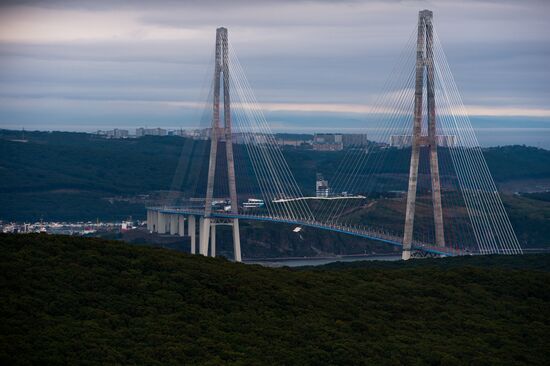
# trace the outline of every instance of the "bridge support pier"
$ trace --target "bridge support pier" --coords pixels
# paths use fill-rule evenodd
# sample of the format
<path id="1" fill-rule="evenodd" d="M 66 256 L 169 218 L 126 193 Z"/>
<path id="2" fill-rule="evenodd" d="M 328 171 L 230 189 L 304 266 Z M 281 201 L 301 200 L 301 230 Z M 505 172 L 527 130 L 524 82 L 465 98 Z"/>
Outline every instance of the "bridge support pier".
<path id="1" fill-rule="evenodd" d="M 192 254 L 196 254 L 196 229 L 195 216 L 192 215 L 188 217 L 188 234 L 190 237 L 190 253 Z"/>
<path id="2" fill-rule="evenodd" d="M 169 223 L 170 231 L 170 235 L 176 235 L 178 232 L 178 215 L 172 214 L 170 216 L 169 214 L 170 225 Z"/>
<path id="3" fill-rule="evenodd" d="M 202 217 L 201 217 L 199 221 L 199 254 L 206 256 L 207 256 L 207 252 L 208 248 L 210 219 Z"/>
<path id="4" fill-rule="evenodd" d="M 237 219 L 233 219 L 232 227 L 233 233 L 234 255 L 234 259 L 237 263 L 242 261 L 241 254 L 241 244 L 240 239 L 239 224 L 239 220 Z"/>
<path id="5" fill-rule="evenodd" d="M 147 230 L 152 233 L 164 234 L 168 233 L 182 237 L 186 235 L 190 237 L 190 254 L 197 254 L 197 242 L 196 221 L 197 217 L 194 215 L 184 216 L 181 214 L 168 214 L 160 212 L 156 210 L 147 210 Z M 216 225 L 226 225 L 231 226 L 233 239 L 234 259 L 238 262 L 242 261 L 240 236 L 238 219 L 216 219 L 200 217 L 199 222 L 198 249 L 198 253 L 205 256 L 209 255 L 216 257 Z M 185 229 L 185 221 L 187 221 L 187 232 Z"/>
<path id="6" fill-rule="evenodd" d="M 210 229 L 211 230 L 210 237 L 210 255 L 211 257 L 215 257 L 216 255 L 216 224 L 214 223 L 215 224 L 211 224 Z"/>
<path id="7" fill-rule="evenodd" d="M 166 215 L 160 212 L 158 212 L 157 226 L 157 232 L 160 234 L 165 234 L 166 232 Z"/>
<path id="8" fill-rule="evenodd" d="M 181 238 L 182 237 L 185 235 L 185 217 L 181 215 L 177 215 L 178 219 L 178 234 Z"/>
<path id="9" fill-rule="evenodd" d="M 199 226 L 199 254 L 206 256 L 211 255 L 209 256 L 216 257 L 216 248 L 217 244 L 216 237 L 216 225 L 226 225 L 231 227 L 233 236 L 234 259 L 237 263 L 242 261 L 241 252 L 241 248 L 239 226 L 239 220 L 235 218 L 223 219 L 200 217 Z M 194 249 L 193 238 L 192 240 L 192 254 Z"/>

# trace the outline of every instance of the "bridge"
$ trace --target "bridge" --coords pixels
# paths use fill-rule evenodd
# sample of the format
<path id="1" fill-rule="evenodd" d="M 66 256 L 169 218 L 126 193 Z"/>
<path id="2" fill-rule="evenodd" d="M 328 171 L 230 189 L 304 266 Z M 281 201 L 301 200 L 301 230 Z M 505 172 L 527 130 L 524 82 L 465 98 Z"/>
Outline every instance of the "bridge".
<path id="1" fill-rule="evenodd" d="M 357 227 L 320 222 L 313 220 L 299 220 L 282 217 L 271 217 L 258 215 L 235 214 L 219 212 L 213 212 L 209 217 L 220 220 L 216 223 L 219 225 L 223 224 L 232 225 L 230 222 L 224 222 L 224 219 L 235 220 L 233 219 L 273 222 L 287 224 L 302 227 L 308 227 L 346 234 L 371 240 L 379 241 L 394 246 L 402 247 L 402 237 L 396 236 L 384 231 L 370 230 L 364 227 Z M 195 240 L 192 234 L 196 232 L 196 217 L 199 217 L 200 222 L 199 227 L 203 227 L 204 223 L 203 215 L 205 211 L 180 208 L 158 207 L 148 207 L 151 217 L 148 216 L 148 229 L 153 232 L 175 235 L 185 236 L 185 219 L 188 223 L 187 236 L 191 236 L 191 252 L 195 253 L 196 247 Z M 452 256 L 461 253 L 453 248 L 432 246 L 428 243 L 417 242 L 413 242 L 412 247 L 416 251 L 430 255 L 443 256 Z M 214 231 L 211 231 L 210 255 L 215 256 L 216 251 L 215 236 Z M 201 253 L 207 253 L 207 248 L 202 248 Z M 158 228 L 159 223 L 164 228 Z M 237 248 L 234 252 L 238 252 Z"/>
<path id="2" fill-rule="evenodd" d="M 522 252 L 466 113 L 434 26 L 432 11 L 424 10 L 419 13 L 417 26 L 391 75 L 386 87 L 366 123 L 369 127 L 366 139 L 347 138 L 353 141 L 344 147 L 342 135 L 337 135 L 328 147 L 342 150 L 330 175 L 331 187 L 326 180 L 318 179 L 319 190 L 315 196 L 303 194 L 304 184 L 292 171 L 287 152 L 278 143 L 253 93 L 238 59 L 229 44 L 227 28 L 218 28 L 216 34 L 213 81 L 203 120 L 206 126 L 204 135 L 193 136 L 184 147 L 168 198 L 164 203 L 147 208 L 147 227 L 149 231 L 164 235 L 190 236 L 190 252 L 216 256 L 216 226 L 227 225 L 232 229 L 234 260 L 242 261 L 239 220 L 273 222 L 336 232 L 401 247 L 404 259 L 427 256 L 449 256 L 471 254 L 517 254 Z"/>

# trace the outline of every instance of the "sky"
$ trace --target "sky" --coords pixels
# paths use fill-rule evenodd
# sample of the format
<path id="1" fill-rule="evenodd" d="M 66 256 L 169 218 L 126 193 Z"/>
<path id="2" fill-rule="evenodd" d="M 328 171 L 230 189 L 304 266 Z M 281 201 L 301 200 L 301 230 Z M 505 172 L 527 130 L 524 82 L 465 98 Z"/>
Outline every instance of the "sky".
<path id="1" fill-rule="evenodd" d="M 3 1 L 0 6 L 0 128 L 91 131 L 117 127 L 161 126 L 170 128 L 194 126 L 200 117 L 211 70 L 216 26 L 228 27 L 231 46 L 238 57 L 256 96 L 274 129 L 280 131 L 343 130 L 360 128 L 363 115 L 373 106 L 399 55 L 415 30 L 418 11 L 427 8 L 433 10 L 435 26 L 465 105 L 475 125 L 480 128 L 537 128 L 540 140 L 550 139 L 550 60 L 550 1 L 465 0 L 425 1 L 236 0 L 232 1 L 192 0 L 125 1 L 121 0 Z"/>

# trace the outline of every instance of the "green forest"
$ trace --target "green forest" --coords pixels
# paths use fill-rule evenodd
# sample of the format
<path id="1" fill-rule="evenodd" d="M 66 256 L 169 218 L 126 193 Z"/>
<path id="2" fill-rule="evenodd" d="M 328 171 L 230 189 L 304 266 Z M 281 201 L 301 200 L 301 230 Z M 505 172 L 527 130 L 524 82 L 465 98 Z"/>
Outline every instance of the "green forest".
<path id="1" fill-rule="evenodd" d="M 180 157 L 184 160 L 207 160 L 208 151 L 205 142 L 174 136 L 160 137 L 148 136 L 137 139 L 104 139 L 92 134 L 67 132 L 25 132 L 26 143 L 14 141 L 21 138 L 21 131 L 0 130 L 0 168 L 3 178 L 0 182 L 0 192 L 15 194 L 68 191 L 68 193 L 82 191 L 106 194 L 136 194 L 170 189 Z M 495 181 L 500 182 L 519 179 L 550 178 L 550 151 L 527 146 L 507 146 L 485 149 L 484 154 Z M 317 172 L 331 177 L 346 151 L 326 152 L 289 148 L 284 148 L 284 155 L 300 187 L 307 193 L 312 193 Z M 388 158 L 403 162 L 403 172 L 408 172 L 407 159 L 402 159 L 398 156 L 408 153 L 403 150 L 394 150 Z M 197 171 L 191 171 L 189 175 L 195 175 Z M 236 153 L 241 148 L 237 144 Z"/>
<path id="2" fill-rule="evenodd" d="M 63 132 L 28 132 L 0 130 L 0 220 L 34 221 L 43 220 L 69 221 L 104 220 L 144 219 L 146 200 L 135 199 L 140 196 L 159 195 L 172 187 L 176 171 L 180 168 L 183 175 L 181 187 L 193 187 L 187 180 L 196 176 L 204 178 L 205 166 L 193 166 L 184 162 L 206 160 L 203 155 L 208 153 L 204 142 L 174 136 L 160 137 L 149 136 L 138 139 L 104 139 L 92 134 Z M 550 179 L 550 151 L 526 146 L 507 146 L 484 149 L 486 160 L 497 184 L 512 184 L 521 188 L 524 181 L 531 179 Z M 519 195 L 504 193 L 502 197 L 521 244 L 525 247 L 541 248 L 550 245 L 550 203 L 548 193 L 538 193 Z M 323 152 L 291 148 L 285 148 L 283 152 L 304 194 L 312 194 L 316 173 L 319 172 L 330 178 L 345 152 Z M 401 156 L 407 152 L 395 150 L 390 157 L 397 161 L 407 161 Z M 252 185 L 246 181 L 247 174 L 239 174 L 239 184 Z M 236 155 L 244 153 L 236 146 Z M 403 172 L 407 172 L 407 165 L 403 164 Z M 337 247 L 333 252 L 341 252 Z"/>
<path id="3" fill-rule="evenodd" d="M 248 365 L 329 365 L 465 365 L 545 365 L 550 357 L 550 255 L 468 257 L 388 263 L 364 262 L 331 265 L 314 269 L 269 268 L 233 263 L 223 259 L 192 256 L 163 249 L 130 245 L 115 241 L 44 235 L 2 235 L 0 239 L 1 253 L 1 289 L 0 362 L 5 365 L 48 364 Z"/>

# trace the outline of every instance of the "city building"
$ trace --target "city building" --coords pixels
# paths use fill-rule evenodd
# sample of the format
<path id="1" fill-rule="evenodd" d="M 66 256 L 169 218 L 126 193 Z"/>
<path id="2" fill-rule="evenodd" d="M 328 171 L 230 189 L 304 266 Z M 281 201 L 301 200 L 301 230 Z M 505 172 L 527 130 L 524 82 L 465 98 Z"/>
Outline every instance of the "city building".
<path id="1" fill-rule="evenodd" d="M 310 141 L 305 140 L 289 139 L 281 139 L 277 138 L 277 143 L 279 146 L 283 146 L 300 147 L 304 145 L 308 145 L 312 142 Z"/>
<path id="2" fill-rule="evenodd" d="M 273 140 L 272 136 L 264 133 L 253 132 L 251 133 L 245 133 L 237 132 L 232 134 L 232 140 L 234 144 L 253 144 L 257 145 L 264 144 L 270 144 Z"/>
<path id="3" fill-rule="evenodd" d="M 128 138 L 129 136 L 129 132 L 128 130 L 120 129 L 114 128 L 116 129 L 104 131 L 101 130 L 97 131 L 97 135 L 101 136 L 105 138 L 115 138 L 113 139 Z"/>
<path id="4" fill-rule="evenodd" d="M 298 147 L 307 148 L 311 147 L 313 142 L 312 137 L 314 136 L 307 134 L 298 134 L 280 133 L 275 134 L 276 141 L 279 146 L 286 146 L 300 148 Z"/>
<path id="5" fill-rule="evenodd" d="M 160 128 L 150 128 L 152 129 L 146 128 L 137 128 L 136 131 L 136 137 L 151 136 L 167 136 L 167 130 Z"/>
<path id="6" fill-rule="evenodd" d="M 412 144 L 412 135 L 392 135 L 390 138 L 390 146 L 393 147 L 401 148 L 410 147 Z"/>
<path id="7" fill-rule="evenodd" d="M 402 148 L 409 147 L 412 145 L 412 135 L 392 135 L 390 138 L 390 147 Z M 437 146 L 444 147 L 452 147 L 456 146 L 456 136 L 452 135 L 437 135 L 436 138 L 437 142 Z"/>
<path id="8" fill-rule="evenodd" d="M 342 137 L 343 148 L 347 149 L 348 148 L 363 148 L 368 146 L 367 134 L 361 134 L 357 133 L 359 134 L 343 134 Z"/>
<path id="9" fill-rule="evenodd" d="M 316 133 L 313 138 L 313 149 L 320 151 L 339 151 L 344 149 L 353 148 L 364 148 L 368 146 L 367 134 L 345 134 L 323 133 Z"/>
<path id="10" fill-rule="evenodd" d="M 327 179 L 326 181 L 321 173 L 317 173 L 316 188 L 316 197 L 329 197 L 330 195 L 330 189 L 329 184 Z"/>
<path id="11" fill-rule="evenodd" d="M 315 133 L 313 140 L 313 149 L 319 151 L 339 151 L 343 149 L 342 134 L 322 133 Z"/>

